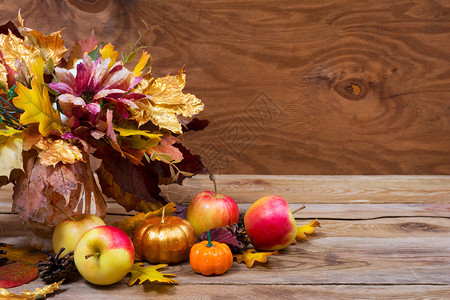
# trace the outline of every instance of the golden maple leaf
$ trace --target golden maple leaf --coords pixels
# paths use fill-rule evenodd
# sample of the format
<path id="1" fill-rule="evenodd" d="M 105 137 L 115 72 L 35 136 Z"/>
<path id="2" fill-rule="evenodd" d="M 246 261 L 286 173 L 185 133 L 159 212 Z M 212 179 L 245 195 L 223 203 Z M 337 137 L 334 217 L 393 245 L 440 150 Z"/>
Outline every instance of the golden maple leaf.
<path id="1" fill-rule="evenodd" d="M 307 236 L 307 234 L 312 234 L 316 231 L 316 227 L 320 227 L 320 223 L 316 219 L 305 225 L 297 227 L 297 232 L 296 239 L 298 240 L 305 239 Z"/>
<path id="2" fill-rule="evenodd" d="M 257 250 L 253 249 L 246 249 L 243 254 L 238 254 L 236 255 L 236 259 L 238 263 L 245 262 L 248 268 L 252 267 L 255 261 L 261 262 L 262 263 L 266 263 L 267 261 L 267 257 L 271 256 L 272 255 L 278 255 L 279 253 L 278 251 L 268 252 L 254 252 Z"/>
<path id="3" fill-rule="evenodd" d="M 151 97 L 134 101 L 139 108 L 129 108 L 132 114 L 131 118 L 137 121 L 141 125 L 150 121 L 161 128 L 167 129 L 177 134 L 182 134 L 182 128 L 177 116 L 182 116 L 190 118 L 194 115 L 199 113 L 203 110 L 204 106 L 200 99 L 191 94 L 184 94 L 182 91 L 185 86 L 185 75 L 182 68 L 175 76 L 168 75 L 162 78 L 153 78 L 150 73 L 143 76 L 142 80 L 134 90 L 134 92 L 145 94 Z"/>
<path id="4" fill-rule="evenodd" d="M 121 229 L 125 232 L 128 233 L 133 233 L 136 228 L 140 222 L 149 218 L 156 216 L 162 216 L 163 210 L 165 215 L 172 215 L 176 208 L 176 207 L 175 203 L 171 202 L 172 203 L 169 203 L 163 207 L 155 211 L 153 211 L 146 213 L 139 212 L 134 215 L 134 216 L 127 218 L 120 222 L 115 223 L 114 226 L 115 226 Z"/>
<path id="5" fill-rule="evenodd" d="M 44 299 L 46 295 L 52 293 L 60 288 L 60 284 L 61 285 L 63 281 L 59 281 L 49 285 L 43 288 L 38 288 L 33 292 L 28 291 L 30 290 L 25 290 L 20 294 L 14 294 L 3 288 L 0 288 L 0 295 L 1 299 L 20 300 L 33 300 L 39 297 L 40 295 L 39 299 Z"/>
<path id="6" fill-rule="evenodd" d="M 19 23 L 19 31 L 24 37 L 24 39 L 17 37 L 10 32 L 8 35 L 0 34 L 0 50 L 2 53 L 6 64 L 14 70 L 16 70 L 15 61 L 17 59 L 25 62 L 30 70 L 35 59 L 40 55 L 45 54 L 45 61 L 51 60 L 55 66 L 57 65 L 68 50 L 64 47 L 61 35 L 61 31 L 55 32 L 47 36 L 45 36 L 38 31 L 23 27 L 23 20 L 19 13 L 18 17 Z M 6 68 L 0 63 L 0 81 L 6 82 Z"/>
<path id="7" fill-rule="evenodd" d="M 79 148 L 65 140 L 54 140 L 50 138 L 41 137 L 34 146 L 41 150 L 39 154 L 41 164 L 47 166 L 53 165 L 54 166 L 59 162 L 66 164 L 70 164 L 77 161 L 81 161 L 85 162 L 83 158 L 83 154 Z"/>
<path id="8" fill-rule="evenodd" d="M 6 126 L 0 129 L 0 162 L 1 160 L 0 169 L 0 176 L 5 176 L 9 177 L 11 170 L 16 169 L 23 169 L 22 155 L 23 141 L 23 137 L 21 131 Z"/>
<path id="9" fill-rule="evenodd" d="M 20 123 L 25 125 L 31 123 L 39 123 L 39 131 L 44 137 L 54 130 L 59 130 L 61 133 L 64 132 L 64 126 L 61 120 L 59 112 L 55 111 L 52 107 L 49 97 L 48 91 L 44 84 L 43 77 L 43 61 L 42 57 L 38 57 L 32 66 L 34 77 L 31 82 L 31 89 L 29 89 L 19 82 L 15 91 L 18 96 L 13 99 L 13 104 L 19 108 L 23 109 L 24 111 L 20 117 Z"/>
<path id="10" fill-rule="evenodd" d="M 129 286 L 132 286 L 135 282 L 139 280 L 139 284 L 141 284 L 145 281 L 148 280 L 152 282 L 156 281 L 159 282 L 172 284 L 174 283 L 178 283 L 178 281 L 169 278 L 166 276 L 174 277 L 177 275 L 171 274 L 164 274 L 158 271 L 158 269 L 162 268 L 167 266 L 167 264 L 152 265 L 153 266 L 144 267 L 142 262 L 138 263 L 135 263 L 132 267 L 130 271 L 131 277 L 128 283 Z"/>
<path id="11" fill-rule="evenodd" d="M 35 264 L 40 261 L 45 261 L 47 257 L 43 252 L 39 252 L 34 249 L 35 248 L 28 247 L 14 248 L 13 245 L 7 244 L 5 245 L 7 246 L 0 246 L 0 250 L 5 250 L 8 252 L 3 256 L 7 258 L 11 261 L 22 261 L 27 262 L 33 264 Z"/>

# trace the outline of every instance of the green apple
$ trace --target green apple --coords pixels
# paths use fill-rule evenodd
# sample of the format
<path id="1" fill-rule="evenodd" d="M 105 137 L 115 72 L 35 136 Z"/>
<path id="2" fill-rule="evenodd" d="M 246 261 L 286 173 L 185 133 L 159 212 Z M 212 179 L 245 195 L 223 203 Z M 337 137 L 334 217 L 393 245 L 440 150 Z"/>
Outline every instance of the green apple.
<path id="1" fill-rule="evenodd" d="M 101 285 L 109 285 L 117 282 L 124 278 L 134 264 L 135 252 L 133 244 L 131 240 L 125 232 L 118 228 L 113 226 L 99 226 L 87 231 L 80 239 L 75 247 L 74 256 L 75 265 L 80 274 L 88 281 L 94 284 Z"/>
<path id="2" fill-rule="evenodd" d="M 58 224 L 54 230 L 52 238 L 52 242 L 55 253 L 60 249 L 64 247 L 66 249 L 62 252 L 61 257 L 69 252 L 74 251 L 76 245 L 81 236 L 86 232 L 91 229 L 95 227 L 105 225 L 105 222 L 99 217 L 95 215 L 87 214 L 81 214 L 83 215 L 74 216 L 67 219 Z"/>

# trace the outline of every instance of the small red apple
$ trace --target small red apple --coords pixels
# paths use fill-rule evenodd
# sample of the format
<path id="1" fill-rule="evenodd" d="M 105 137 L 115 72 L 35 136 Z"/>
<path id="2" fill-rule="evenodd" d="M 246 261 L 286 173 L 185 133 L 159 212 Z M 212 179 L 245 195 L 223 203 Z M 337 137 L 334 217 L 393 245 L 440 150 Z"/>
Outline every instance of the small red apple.
<path id="1" fill-rule="evenodd" d="M 204 191 L 197 194 L 189 204 L 186 215 L 187 220 L 191 223 L 194 228 L 197 238 L 203 233 L 210 229 L 223 227 L 234 223 L 238 223 L 239 219 L 239 209 L 234 199 L 228 196 L 223 195 L 216 192 L 216 186 L 214 177 L 209 177 L 213 180 L 215 188 L 215 192 L 209 191 Z"/>
<path id="2" fill-rule="evenodd" d="M 254 247 L 259 250 L 270 251 L 280 250 L 290 245 L 295 239 L 297 231 L 297 227 L 295 219 L 286 200 L 281 197 L 272 195 L 261 198 L 251 205 L 244 217 L 244 221 L 245 229 Z"/>
<path id="3" fill-rule="evenodd" d="M 191 223 L 194 228 L 197 238 L 203 233 L 210 229 L 223 227 L 234 223 L 238 223 L 239 219 L 239 209 L 235 201 L 231 197 L 209 191 L 204 191 L 197 194 L 190 203 L 188 207 L 186 216 L 188 221 Z"/>

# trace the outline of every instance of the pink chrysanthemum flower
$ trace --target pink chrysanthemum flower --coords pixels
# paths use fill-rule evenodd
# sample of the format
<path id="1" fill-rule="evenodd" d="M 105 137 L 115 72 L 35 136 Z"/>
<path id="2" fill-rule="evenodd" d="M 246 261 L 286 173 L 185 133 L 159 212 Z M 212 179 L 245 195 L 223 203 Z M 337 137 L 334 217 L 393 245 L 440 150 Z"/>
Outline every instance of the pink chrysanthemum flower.
<path id="1" fill-rule="evenodd" d="M 98 125 L 102 120 L 105 121 L 106 116 L 102 109 L 105 104 L 112 104 L 106 106 L 112 109 L 120 116 L 124 118 L 128 118 L 128 114 L 127 107 L 137 108 L 136 104 L 132 101 L 146 97 L 145 95 L 137 93 L 132 93 L 131 89 L 139 83 L 142 77 L 137 77 L 123 66 L 121 62 L 117 62 L 109 68 L 110 58 L 104 60 L 100 58 L 94 61 L 87 55 L 84 55 L 83 61 L 76 65 L 76 76 L 69 70 L 56 67 L 55 72 L 61 82 L 54 82 L 49 84 L 50 88 L 60 93 L 58 97 L 60 106 L 65 116 L 69 119 L 67 123 L 68 127 L 74 129 L 80 126 L 80 122 L 91 123 L 89 127 Z"/>

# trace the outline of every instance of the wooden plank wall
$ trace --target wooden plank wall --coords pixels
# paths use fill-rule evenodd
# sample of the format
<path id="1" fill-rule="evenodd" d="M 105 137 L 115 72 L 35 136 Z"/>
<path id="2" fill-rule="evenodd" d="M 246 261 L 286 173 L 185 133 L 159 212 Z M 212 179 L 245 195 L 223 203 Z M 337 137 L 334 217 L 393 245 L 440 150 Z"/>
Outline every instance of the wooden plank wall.
<path id="1" fill-rule="evenodd" d="M 124 51 L 127 40 L 136 41 L 143 20 L 154 29 L 144 40 L 153 58 L 153 73 L 158 76 L 177 72 L 184 64 L 188 75 L 186 90 L 195 94 L 205 102 L 206 108 L 201 117 L 212 121 L 206 131 L 187 135 L 184 142 L 196 153 L 201 154 L 208 167 L 217 173 L 240 174 L 450 174 L 450 2 L 442 0 L 356 1 L 279 1 L 239 0 L 177 1 L 47 0 L 0 0 L 0 24 L 15 18 L 20 7 L 26 25 L 47 34 L 64 27 L 63 35 L 67 48 L 76 40 L 85 39 L 93 28 L 100 41 L 111 42 Z"/>

